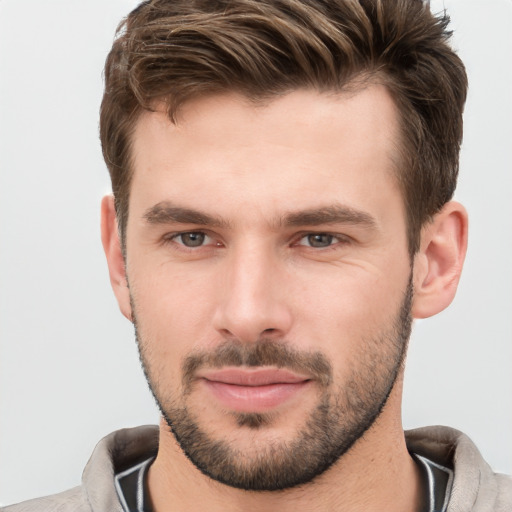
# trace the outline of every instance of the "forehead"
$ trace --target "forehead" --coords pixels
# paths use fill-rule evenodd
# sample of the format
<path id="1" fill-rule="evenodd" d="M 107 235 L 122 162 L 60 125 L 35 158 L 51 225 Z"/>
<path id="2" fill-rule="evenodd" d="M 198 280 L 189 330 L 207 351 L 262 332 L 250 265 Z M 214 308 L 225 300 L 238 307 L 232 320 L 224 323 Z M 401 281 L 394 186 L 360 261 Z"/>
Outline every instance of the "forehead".
<path id="1" fill-rule="evenodd" d="M 180 200 L 209 204 L 214 200 L 218 209 L 253 202 L 260 210 L 270 208 L 314 207 L 321 197 L 346 203 L 369 200 L 378 188 L 385 184 L 389 189 L 396 189 L 395 160 L 399 129 L 397 110 L 385 86 L 371 85 L 356 93 L 327 94 L 304 90 L 292 92 L 265 103 L 255 104 L 236 93 L 207 97 L 192 101 L 183 106 L 176 124 L 171 122 L 163 109 L 142 114 L 137 123 L 132 141 L 134 170 L 131 202 L 157 203 L 164 200 L 175 200 L 178 194 Z"/>
<path id="2" fill-rule="evenodd" d="M 268 132 L 274 130 L 278 131 L 282 140 L 292 142 L 302 136 L 313 144 L 329 144 L 333 139 L 346 136 L 348 132 L 354 136 L 375 137 L 374 143 L 387 143 L 396 130 L 398 111 L 386 87 L 378 84 L 366 84 L 359 90 L 352 88 L 347 91 L 321 93 L 315 90 L 307 90 L 301 89 L 264 100 L 252 100 L 240 94 L 228 93 L 209 95 L 185 103 L 180 109 L 175 123 L 170 120 L 165 109 L 165 104 L 157 104 L 155 112 L 144 111 L 136 122 L 134 141 L 147 142 L 148 127 L 153 137 L 157 131 L 171 133 L 175 137 L 192 135 L 203 142 L 217 145 L 232 144 L 265 135 L 258 128 L 263 128 Z M 325 140 L 325 135 L 330 130 L 333 138 Z M 222 125 L 224 130 L 220 131 L 216 128 Z M 320 134 L 320 140 L 314 137 Z M 234 131 L 226 131 L 233 127 Z"/>

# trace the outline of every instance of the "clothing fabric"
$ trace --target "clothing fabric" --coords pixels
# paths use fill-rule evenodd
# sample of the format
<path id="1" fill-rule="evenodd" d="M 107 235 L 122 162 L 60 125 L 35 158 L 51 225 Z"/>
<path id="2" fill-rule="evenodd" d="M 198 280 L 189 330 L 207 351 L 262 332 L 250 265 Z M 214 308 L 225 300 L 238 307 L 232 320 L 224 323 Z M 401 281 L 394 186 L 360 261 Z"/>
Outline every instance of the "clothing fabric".
<path id="1" fill-rule="evenodd" d="M 115 475 L 115 488 L 123 508 L 124 512 L 154 512 L 149 497 L 147 477 L 149 468 L 156 457 L 151 457 L 146 460 L 133 466 L 126 470 Z"/>
<path id="2" fill-rule="evenodd" d="M 424 480 L 427 490 L 425 508 L 429 512 L 446 512 L 453 482 L 453 471 L 452 469 L 437 463 L 425 457 L 412 453 L 413 458 L 417 461 L 424 473 Z"/>
<path id="3" fill-rule="evenodd" d="M 97 445 L 84 471 L 81 485 L 63 493 L 28 501 L 2 508 L 2 512 L 123 512 L 115 487 L 113 476 L 155 455 L 158 447 L 158 426 L 144 426 L 131 429 L 122 429 L 107 436 Z M 446 427 L 437 426 L 420 428 L 406 432 L 406 440 L 409 451 L 442 465 L 453 469 L 453 484 L 446 512 L 512 512 L 512 477 L 494 473 L 470 439 L 459 431 Z"/>

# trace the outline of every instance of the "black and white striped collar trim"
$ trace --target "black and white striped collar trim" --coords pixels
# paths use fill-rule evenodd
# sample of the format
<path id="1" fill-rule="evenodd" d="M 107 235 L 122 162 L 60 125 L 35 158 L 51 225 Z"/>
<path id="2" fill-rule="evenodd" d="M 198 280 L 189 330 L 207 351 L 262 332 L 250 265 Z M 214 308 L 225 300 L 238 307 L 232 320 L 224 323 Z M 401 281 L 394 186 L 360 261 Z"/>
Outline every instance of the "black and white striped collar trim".
<path id="1" fill-rule="evenodd" d="M 446 512 L 451 492 L 453 481 L 453 470 L 447 467 L 441 465 L 423 456 L 413 453 L 412 454 L 420 465 L 427 477 L 429 507 L 428 512 Z"/>
<path id="2" fill-rule="evenodd" d="M 151 512 L 152 510 L 147 490 L 147 472 L 155 457 L 152 457 L 144 461 L 131 467 L 124 471 L 115 475 L 115 487 L 124 512 Z"/>

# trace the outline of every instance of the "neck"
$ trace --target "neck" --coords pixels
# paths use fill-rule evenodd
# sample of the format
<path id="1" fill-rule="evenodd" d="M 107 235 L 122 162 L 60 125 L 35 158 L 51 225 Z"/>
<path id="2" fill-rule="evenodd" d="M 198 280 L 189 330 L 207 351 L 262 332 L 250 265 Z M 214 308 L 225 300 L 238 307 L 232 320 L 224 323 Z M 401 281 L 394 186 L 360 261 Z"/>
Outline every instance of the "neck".
<path id="1" fill-rule="evenodd" d="M 307 484 L 282 491 L 264 492 L 246 491 L 233 488 L 217 482 L 202 474 L 189 460 L 180 449 L 165 423 L 161 422 L 159 451 L 156 459 L 149 471 L 149 490 L 155 512 L 204 512 L 267 511 L 294 512 L 298 509 L 314 511 L 365 512 L 379 511 L 408 512 L 420 510 L 422 491 L 420 472 L 408 452 L 400 419 L 401 380 L 396 385 L 383 411 L 372 427 L 329 469 Z"/>

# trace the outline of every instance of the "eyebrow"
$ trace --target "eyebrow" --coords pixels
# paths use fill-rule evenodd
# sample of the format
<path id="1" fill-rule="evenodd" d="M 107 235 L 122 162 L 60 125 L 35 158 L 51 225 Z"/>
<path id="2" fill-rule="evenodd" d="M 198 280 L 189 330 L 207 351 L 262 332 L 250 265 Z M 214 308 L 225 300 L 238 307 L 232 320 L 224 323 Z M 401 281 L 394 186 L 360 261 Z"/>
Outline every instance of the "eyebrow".
<path id="1" fill-rule="evenodd" d="M 292 227 L 305 226 L 316 226 L 326 224 L 354 224 L 369 228 L 375 228 L 377 223 L 374 217 L 366 212 L 342 205 L 335 204 L 326 207 L 314 208 L 296 212 L 290 212 L 283 217 L 280 224 Z"/>
<path id="2" fill-rule="evenodd" d="M 342 205 L 335 204 L 328 206 L 286 213 L 273 223 L 277 227 L 317 226 L 327 224 L 352 224 L 374 229 L 377 225 L 375 218 L 366 212 Z M 220 228 L 229 228 L 231 224 L 227 220 L 194 209 L 177 206 L 167 201 L 162 201 L 146 210 L 143 217 L 149 224 L 190 224 Z"/>
<path id="3" fill-rule="evenodd" d="M 192 224 L 208 226 L 219 228 L 226 228 L 230 224 L 223 219 L 189 208 L 176 206 L 166 201 L 162 201 L 151 207 L 144 213 L 143 217 L 149 224 L 169 224 L 173 223 L 184 224 Z"/>

